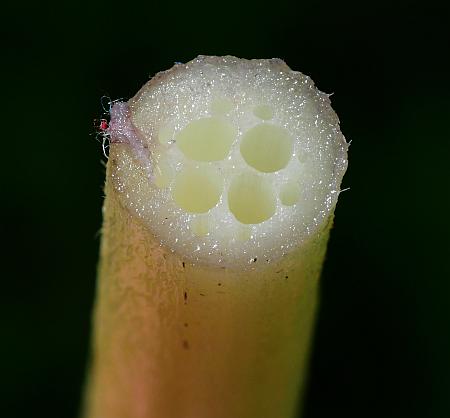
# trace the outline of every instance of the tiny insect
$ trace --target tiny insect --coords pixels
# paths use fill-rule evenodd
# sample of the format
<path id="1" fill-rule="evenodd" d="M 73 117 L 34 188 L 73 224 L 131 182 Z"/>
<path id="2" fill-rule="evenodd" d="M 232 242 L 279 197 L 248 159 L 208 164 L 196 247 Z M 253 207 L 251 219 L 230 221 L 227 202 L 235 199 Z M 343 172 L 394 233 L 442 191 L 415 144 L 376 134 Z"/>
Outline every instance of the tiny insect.
<path id="1" fill-rule="evenodd" d="M 97 141 L 101 142 L 103 151 L 103 154 L 107 160 L 108 158 L 108 154 L 107 150 L 109 146 L 109 124 L 107 119 L 103 118 L 99 119 L 94 120 L 94 124 L 95 134 Z"/>
<path id="2" fill-rule="evenodd" d="M 108 121 L 111 109 L 114 103 L 120 100 L 113 100 L 108 96 L 102 96 L 100 100 L 103 112 L 101 118 L 94 121 L 94 126 L 96 137 L 102 144 L 103 153 L 106 159 L 108 158 L 108 154 L 107 150 L 109 146 L 110 133 L 109 130 L 109 123 Z"/>
<path id="3" fill-rule="evenodd" d="M 106 131 L 108 128 L 109 127 L 108 122 L 106 119 L 100 119 L 100 123 L 99 124 L 98 129 L 102 132 Z"/>
<path id="4" fill-rule="evenodd" d="M 94 126 L 96 133 L 97 140 L 99 140 L 102 144 L 103 153 L 106 159 L 107 158 L 108 158 L 107 148 L 109 147 L 109 124 L 107 119 L 106 118 L 102 118 L 94 121 Z"/>

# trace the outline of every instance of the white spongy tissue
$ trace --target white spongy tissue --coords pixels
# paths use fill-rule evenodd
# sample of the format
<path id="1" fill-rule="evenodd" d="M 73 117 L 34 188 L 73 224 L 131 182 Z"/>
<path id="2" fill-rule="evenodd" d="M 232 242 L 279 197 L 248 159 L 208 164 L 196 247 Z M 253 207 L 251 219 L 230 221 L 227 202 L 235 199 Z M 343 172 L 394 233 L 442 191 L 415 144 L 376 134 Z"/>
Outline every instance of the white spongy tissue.
<path id="1" fill-rule="evenodd" d="M 331 107 L 329 96 L 317 89 L 310 77 L 291 69 L 280 59 L 241 59 L 229 56 L 221 57 L 200 56 L 185 64 L 177 64 L 169 70 L 157 74 L 127 103 L 119 102 L 112 107 L 110 124 L 112 179 L 123 205 L 151 231 L 164 246 L 193 262 L 226 267 L 243 268 L 253 265 L 256 259 L 272 262 L 305 243 L 325 225 L 333 211 L 339 194 L 341 181 L 347 167 L 347 143 L 340 130 L 338 117 Z"/>

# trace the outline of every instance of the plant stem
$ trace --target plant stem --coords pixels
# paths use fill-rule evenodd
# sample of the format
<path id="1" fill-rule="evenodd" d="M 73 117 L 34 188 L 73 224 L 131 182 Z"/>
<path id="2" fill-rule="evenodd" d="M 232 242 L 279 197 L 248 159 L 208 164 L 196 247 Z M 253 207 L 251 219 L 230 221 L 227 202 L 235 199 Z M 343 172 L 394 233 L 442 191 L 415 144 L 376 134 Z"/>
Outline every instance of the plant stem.
<path id="1" fill-rule="evenodd" d="M 281 60 L 243 60 L 232 57 L 200 57 L 186 64 L 179 64 L 153 78 L 127 103 L 116 102 L 111 110 L 110 149 L 105 188 L 104 217 L 93 340 L 93 357 L 84 406 L 84 418 L 293 418 L 299 406 L 307 374 L 307 363 L 318 299 L 318 283 L 340 185 L 347 163 L 347 146 L 327 95 L 316 89 L 310 78 L 292 70 Z"/>
<path id="2" fill-rule="evenodd" d="M 103 230 L 96 311 L 95 309 L 93 364 L 90 374 L 84 418 L 167 418 L 175 417 L 198 418 L 252 417 L 269 418 L 294 416 L 307 373 L 307 361 L 317 303 L 318 282 L 329 232 L 329 225 L 305 245 L 276 263 L 266 265 L 249 272 L 193 265 L 161 246 L 148 230 L 122 206 L 107 175 Z M 107 171 L 115 161 L 112 149 Z"/>

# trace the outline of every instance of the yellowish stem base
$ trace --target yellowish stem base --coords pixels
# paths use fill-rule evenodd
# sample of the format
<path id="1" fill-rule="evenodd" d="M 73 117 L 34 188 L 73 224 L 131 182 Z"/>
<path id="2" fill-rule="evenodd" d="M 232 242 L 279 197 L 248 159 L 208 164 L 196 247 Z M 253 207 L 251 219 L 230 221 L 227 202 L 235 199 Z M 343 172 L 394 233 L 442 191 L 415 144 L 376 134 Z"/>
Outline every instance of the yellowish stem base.
<path id="1" fill-rule="evenodd" d="M 115 157 L 112 149 L 108 167 L 99 277 L 94 323 L 93 360 L 89 376 L 83 418 L 290 418 L 295 415 L 307 372 L 307 361 L 318 297 L 318 279 L 323 261 L 331 222 L 303 247 L 273 263 L 260 259 L 255 260 L 253 270 L 235 271 L 217 266 L 193 265 L 161 246 L 149 231 L 121 205 L 109 175 Z"/>

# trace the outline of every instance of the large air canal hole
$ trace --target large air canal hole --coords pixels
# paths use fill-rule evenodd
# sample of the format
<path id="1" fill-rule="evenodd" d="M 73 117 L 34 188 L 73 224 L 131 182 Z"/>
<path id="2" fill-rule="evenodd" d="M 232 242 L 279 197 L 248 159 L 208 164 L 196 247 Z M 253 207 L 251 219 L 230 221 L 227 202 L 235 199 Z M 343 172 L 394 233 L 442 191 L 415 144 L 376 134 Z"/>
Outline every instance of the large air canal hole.
<path id="1" fill-rule="evenodd" d="M 176 175 L 174 187 L 172 193 L 175 203 L 184 210 L 191 213 L 203 213 L 207 212 L 217 204 L 222 193 L 223 184 L 221 178 L 213 168 L 203 167 L 197 168 L 189 167 L 183 169 Z"/>
<path id="2" fill-rule="evenodd" d="M 236 130 L 234 126 L 227 122 L 216 117 L 206 117 L 191 122 L 175 136 L 177 145 L 186 157 L 196 161 L 202 161 L 207 162 L 224 160 L 228 155 L 232 144 L 236 135 Z"/>
<path id="3" fill-rule="evenodd" d="M 243 136 L 240 148 L 241 154 L 246 162 L 258 171 L 266 173 L 270 173 L 278 171 L 287 165 L 292 155 L 292 140 L 287 130 L 278 126 L 266 123 L 262 123 L 248 130 Z"/>
<path id="4" fill-rule="evenodd" d="M 230 210 L 239 222 L 246 224 L 258 224 L 271 218 L 275 212 L 276 208 L 276 198 L 272 187 L 269 181 L 261 176 L 250 173 L 240 175 L 233 179 L 228 191 L 228 205 Z"/>

